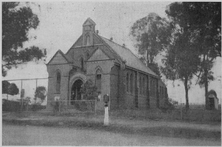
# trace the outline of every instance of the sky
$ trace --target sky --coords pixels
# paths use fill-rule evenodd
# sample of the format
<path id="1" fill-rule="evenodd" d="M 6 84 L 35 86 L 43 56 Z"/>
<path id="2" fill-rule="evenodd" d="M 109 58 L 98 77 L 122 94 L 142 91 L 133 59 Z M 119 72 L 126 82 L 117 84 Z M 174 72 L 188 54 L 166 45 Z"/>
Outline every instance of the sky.
<path id="1" fill-rule="evenodd" d="M 36 2 L 30 5 L 34 12 L 39 16 L 40 23 L 37 29 L 29 31 L 29 41 L 24 43 L 24 48 L 34 45 L 42 48 L 46 48 L 48 54 L 46 61 L 49 61 L 54 54 L 59 49 L 66 53 L 79 37 L 82 32 L 82 25 L 89 16 L 96 24 L 96 30 L 98 30 L 100 35 L 107 38 L 113 37 L 113 41 L 120 44 L 124 44 L 135 54 L 138 52 L 135 48 L 133 39 L 129 36 L 130 28 L 135 21 L 148 15 L 149 13 L 154 12 L 162 17 L 166 17 L 165 12 L 166 6 L 172 2 L 168 1 L 140 1 L 138 2 L 134 1 L 128 2 L 124 1 L 120 2 L 114 1 L 115 2 L 99 1 L 94 2 L 90 1 L 79 2 L 63 1 L 65 2 L 57 1 L 55 2 L 51 1 L 45 2 Z M 30 62 L 8 71 L 8 75 L 4 79 L 36 78 L 47 78 L 48 76 L 47 70 L 44 62 L 37 62 L 39 63 Z M 170 97 L 179 102 L 185 102 L 185 96 L 183 83 L 178 81 L 173 82 L 171 81 L 166 81 L 169 97 Z M 219 77 L 215 81 L 210 83 L 210 88 L 215 89 L 218 94 L 218 97 L 221 98 L 221 92 L 222 86 L 219 78 L 221 75 L 221 58 L 218 58 L 213 69 L 216 77 Z M 194 82 L 189 95 L 191 103 L 204 103 L 204 88 L 200 89 Z M 32 96 L 33 90 L 30 92 L 26 94 Z M 43 82 L 47 87 L 47 81 Z"/>

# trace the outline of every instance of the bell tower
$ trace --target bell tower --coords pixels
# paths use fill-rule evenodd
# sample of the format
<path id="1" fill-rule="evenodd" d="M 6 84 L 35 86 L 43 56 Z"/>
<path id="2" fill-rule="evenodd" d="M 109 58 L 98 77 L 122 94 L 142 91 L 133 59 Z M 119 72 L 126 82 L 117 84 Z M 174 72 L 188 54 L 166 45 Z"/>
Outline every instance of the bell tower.
<path id="1" fill-rule="evenodd" d="M 93 33 L 95 33 L 95 27 L 96 23 L 90 18 L 88 18 L 83 24 L 83 31 L 82 33 L 83 37 L 83 41 L 82 45 L 85 46 L 89 46 L 93 45 Z"/>

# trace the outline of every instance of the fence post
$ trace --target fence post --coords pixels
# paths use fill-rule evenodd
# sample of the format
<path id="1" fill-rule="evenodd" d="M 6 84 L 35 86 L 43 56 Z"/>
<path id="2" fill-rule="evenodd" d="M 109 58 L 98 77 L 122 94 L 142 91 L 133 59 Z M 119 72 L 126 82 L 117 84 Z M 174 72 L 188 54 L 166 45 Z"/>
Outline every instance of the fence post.
<path id="1" fill-rule="evenodd" d="M 38 79 L 36 77 L 36 89 L 37 87 L 37 83 Z"/>

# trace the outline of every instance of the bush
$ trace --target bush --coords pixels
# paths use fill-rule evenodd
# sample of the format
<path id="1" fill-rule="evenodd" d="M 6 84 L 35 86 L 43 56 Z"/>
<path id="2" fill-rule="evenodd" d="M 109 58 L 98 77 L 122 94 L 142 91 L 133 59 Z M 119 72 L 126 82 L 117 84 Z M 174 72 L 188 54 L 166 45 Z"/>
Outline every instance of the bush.
<path id="1" fill-rule="evenodd" d="M 20 102 L 5 100 L 4 98 L 2 105 L 2 110 L 4 111 L 17 112 L 21 110 L 21 107 Z"/>
<path id="2" fill-rule="evenodd" d="M 19 90 L 15 83 L 11 83 L 8 88 L 8 94 L 13 95 L 17 95 L 19 92 Z"/>
<path id="3" fill-rule="evenodd" d="M 31 110 L 34 111 L 38 111 L 46 108 L 46 106 L 43 106 L 39 104 L 35 103 L 36 104 L 31 105 Z"/>
<path id="4" fill-rule="evenodd" d="M 81 89 L 81 93 L 83 94 L 83 99 L 86 100 L 95 100 L 95 99 L 98 95 L 97 91 L 97 87 L 93 84 L 92 79 L 91 81 L 90 79 L 86 81 Z"/>
<path id="5" fill-rule="evenodd" d="M 46 88 L 44 86 L 40 86 L 36 88 L 35 94 L 35 98 L 40 98 L 43 102 L 45 100 L 46 96 Z"/>
<path id="6" fill-rule="evenodd" d="M 164 105 L 161 107 L 160 108 L 162 112 L 165 112 L 174 110 L 176 105 L 178 105 L 178 102 L 175 101 L 171 99 L 167 99 L 164 101 Z"/>
<path id="7" fill-rule="evenodd" d="M 10 85 L 11 84 L 7 81 L 2 81 L 2 93 L 4 94 L 8 94 L 8 88 Z"/>

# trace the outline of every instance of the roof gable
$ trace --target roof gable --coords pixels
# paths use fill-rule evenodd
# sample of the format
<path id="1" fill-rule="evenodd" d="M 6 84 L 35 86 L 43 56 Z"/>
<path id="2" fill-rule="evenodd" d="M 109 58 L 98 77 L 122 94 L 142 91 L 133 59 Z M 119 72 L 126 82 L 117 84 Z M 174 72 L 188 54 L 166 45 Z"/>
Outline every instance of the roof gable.
<path id="1" fill-rule="evenodd" d="M 52 64 L 60 64 L 69 63 L 68 59 L 65 57 L 64 53 L 60 50 L 58 50 L 47 64 L 47 65 Z"/>
<path id="2" fill-rule="evenodd" d="M 89 57 L 88 61 L 104 60 L 106 60 L 111 59 L 105 52 L 98 48 L 99 49 L 94 50 L 96 51 L 90 56 L 92 57 Z"/>

